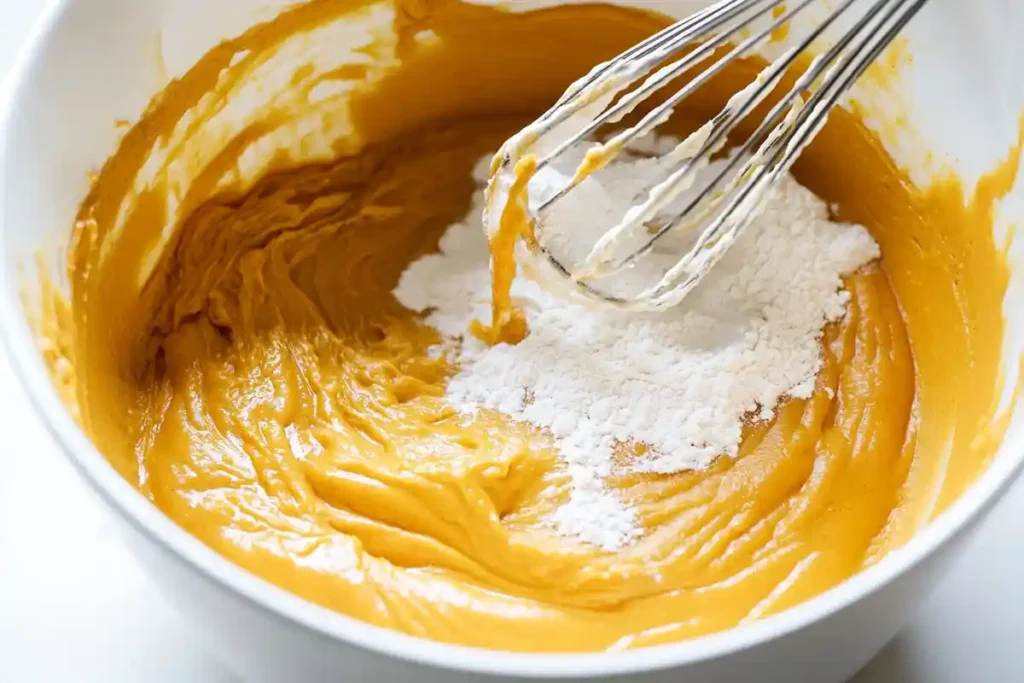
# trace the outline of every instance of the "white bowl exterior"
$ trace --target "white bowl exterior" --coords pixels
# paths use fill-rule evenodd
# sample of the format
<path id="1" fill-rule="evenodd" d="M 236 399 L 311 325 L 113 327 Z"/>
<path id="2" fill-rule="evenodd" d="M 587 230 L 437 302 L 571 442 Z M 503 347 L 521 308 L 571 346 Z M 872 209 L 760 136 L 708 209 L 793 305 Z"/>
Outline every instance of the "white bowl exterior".
<path id="1" fill-rule="evenodd" d="M 34 345 L 19 295 L 24 267 L 42 250 L 56 266 L 92 170 L 98 168 L 117 144 L 116 119 L 136 119 L 152 95 L 219 39 L 236 33 L 285 3 L 263 0 L 71 0 L 54 3 L 19 65 L 4 105 L 0 142 L 0 305 L 4 335 L 16 368 L 59 445 L 124 522 L 138 555 L 172 600 L 225 660 L 252 681 L 336 681 L 348 674 L 350 680 L 449 681 L 475 679 L 475 672 L 506 672 L 510 678 L 540 676 L 582 677 L 637 672 L 632 680 L 676 680 L 684 673 L 687 681 L 778 680 L 840 681 L 848 677 L 900 629 L 912 608 L 928 594 L 967 535 L 1009 483 L 1024 454 L 1020 421 L 1015 419 L 992 466 L 956 504 L 903 549 L 828 593 L 792 610 L 741 629 L 647 651 L 609 655 L 550 656 L 491 653 L 430 643 L 375 628 L 313 606 L 240 570 L 180 530 L 115 474 L 63 410 Z M 1010 0 L 932 0 L 907 31 L 913 61 L 902 72 L 900 107 L 908 104 L 913 131 L 883 140 L 896 159 L 922 181 L 947 167 L 956 170 L 970 192 L 977 177 L 1000 161 L 1017 136 L 1018 118 L 1024 106 L 1024 81 L 1015 73 L 1024 49 L 1016 37 L 1024 26 L 1024 5 Z M 1008 325 L 1005 376 L 1017 377 L 1017 360 L 1024 346 L 1024 279 L 1014 276 L 1004 307 Z M 1024 184 L 1019 181 L 998 212 L 998 238 L 1024 215 Z M 685 14 L 706 2 L 622 2 Z M 1024 264 L 1024 245 L 1017 239 L 1009 256 L 1019 272 Z M 883 111 L 897 99 L 874 98 L 872 111 Z M 552 4 L 543 0 L 521 0 L 516 9 Z M 459 674 L 431 667 L 462 669 Z"/>

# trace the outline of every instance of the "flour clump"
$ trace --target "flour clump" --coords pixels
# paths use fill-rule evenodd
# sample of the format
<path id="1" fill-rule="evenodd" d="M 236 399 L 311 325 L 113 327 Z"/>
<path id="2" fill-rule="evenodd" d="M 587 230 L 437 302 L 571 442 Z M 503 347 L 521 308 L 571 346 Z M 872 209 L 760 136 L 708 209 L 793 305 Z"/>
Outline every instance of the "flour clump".
<path id="1" fill-rule="evenodd" d="M 553 295 L 527 277 L 517 277 L 511 294 L 526 311 L 530 333 L 520 344 L 489 346 L 466 332 L 473 320 L 489 320 L 491 287 L 488 246 L 482 226 L 483 191 L 463 223 L 452 225 L 441 240 L 439 252 L 410 264 L 394 293 L 411 310 L 429 312 L 425 320 L 447 339 L 442 349 L 459 369 L 447 386 L 447 400 L 460 412 L 490 409 L 548 430 L 572 483 L 570 498 L 552 520 L 557 531 L 613 552 L 641 534 L 634 511 L 604 483 L 617 467 L 643 473 L 667 474 L 707 467 L 717 456 L 736 456 L 745 419 L 771 420 L 780 398 L 809 398 L 822 363 L 820 341 L 824 325 L 843 317 L 849 298 L 841 279 L 880 256 L 877 245 L 863 226 L 830 222 L 827 204 L 787 176 L 771 191 L 762 213 L 682 304 L 661 313 L 629 313 L 588 308 Z M 601 232 L 609 227 L 609 211 L 625 210 L 662 170 L 657 158 L 634 157 L 605 169 L 600 183 L 563 198 L 559 211 L 567 224 Z M 483 159 L 474 174 L 481 189 L 486 185 L 489 159 Z M 615 465 L 617 450 L 629 448 L 628 465 Z M 653 259 L 675 259 L 676 253 L 655 254 Z"/>

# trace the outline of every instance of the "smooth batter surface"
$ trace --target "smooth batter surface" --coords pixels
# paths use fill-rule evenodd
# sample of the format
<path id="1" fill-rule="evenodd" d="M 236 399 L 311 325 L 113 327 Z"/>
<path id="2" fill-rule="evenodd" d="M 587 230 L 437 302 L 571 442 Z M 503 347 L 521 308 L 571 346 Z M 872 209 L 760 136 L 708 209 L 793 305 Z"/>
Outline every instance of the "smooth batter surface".
<path id="1" fill-rule="evenodd" d="M 282 104 L 264 109 L 197 163 L 178 142 L 208 133 L 219 102 L 228 101 L 256 66 L 303 33 L 369 10 L 355 1 L 323 0 L 303 5 L 217 48 L 155 100 L 99 174 L 78 218 L 70 254 L 70 298 L 48 298 L 42 329 L 54 374 L 87 433 L 120 472 L 178 524 L 239 565 L 304 597 L 365 621 L 437 640 L 512 650 L 567 651 L 647 646 L 720 630 L 789 607 L 840 582 L 906 539 L 957 496 L 987 464 L 997 439 L 975 439 L 996 415 L 1007 268 L 991 234 L 994 203 L 1011 187 L 1020 149 L 978 186 L 970 202 L 954 179 L 923 191 L 910 186 L 857 119 L 839 110 L 796 168 L 796 177 L 838 208 L 839 217 L 867 225 L 883 249 L 883 262 L 849 278 L 852 301 L 846 321 L 825 331 L 823 368 L 813 398 L 784 404 L 774 422 L 749 428 L 737 460 L 721 459 L 707 472 L 617 481 L 639 513 L 648 535 L 625 552 L 609 555 L 553 537 L 541 523 L 567 494 L 546 435 L 497 415 L 457 416 L 443 400 L 448 367 L 426 351 L 438 338 L 389 294 L 409 261 L 433 249 L 446 226 L 462 217 L 470 202 L 472 163 L 545 108 L 574 78 L 666 24 L 665 18 L 603 6 L 576 6 L 519 15 L 447 2 L 399 2 L 393 55 L 370 44 L 362 53 L 372 62 L 324 73 L 298 67 L 288 88 L 307 91 L 328 81 L 354 84 L 354 90 L 321 106 L 342 114 L 350 130 L 333 142 L 334 160 L 309 165 L 302 155 L 273 154 L 256 184 L 240 182 L 239 165 L 283 121 Z M 756 71 L 728 72 L 686 114 L 703 121 Z M 192 169 L 185 190 L 170 181 L 175 159 Z M 145 165 L 156 148 L 164 162 Z"/>

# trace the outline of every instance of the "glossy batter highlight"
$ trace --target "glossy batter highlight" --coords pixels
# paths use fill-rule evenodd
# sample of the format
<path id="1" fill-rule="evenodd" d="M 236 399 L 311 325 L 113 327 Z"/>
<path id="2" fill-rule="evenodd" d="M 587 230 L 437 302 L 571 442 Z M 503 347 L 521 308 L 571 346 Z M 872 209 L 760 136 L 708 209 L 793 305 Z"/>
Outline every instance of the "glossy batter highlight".
<path id="1" fill-rule="evenodd" d="M 444 401 L 444 385 L 453 369 L 426 351 L 438 338 L 389 294 L 408 262 L 436 248 L 438 237 L 470 206 L 473 162 L 546 107 L 575 77 L 667 24 L 663 17 L 609 6 L 576 6 L 519 14 L 446 2 L 398 2 L 393 53 L 367 45 L 370 61 L 323 74 L 298 67 L 290 87 L 306 93 L 328 81 L 356 84 L 344 99 L 327 102 L 351 129 L 333 142 L 334 160 L 274 154 L 255 183 L 240 180 L 245 157 L 283 125 L 288 99 L 264 110 L 196 165 L 175 142 L 154 172 L 146 161 L 168 142 L 197 138 L 261 63 L 303 32 L 361 16 L 372 7 L 341 0 L 322 0 L 297 7 L 216 48 L 156 99 L 99 174 L 76 224 L 69 262 L 70 300 L 48 297 L 43 329 L 53 373 L 90 437 L 118 470 L 177 523 L 240 566 L 313 601 L 380 626 L 442 641 L 512 650 L 577 651 L 646 646 L 713 632 L 781 610 L 829 589 L 905 540 L 960 493 L 990 461 L 993 440 L 975 441 L 977 429 L 993 422 L 1001 385 L 998 372 L 1003 326 L 1000 309 L 1009 273 L 992 237 L 993 206 L 1012 184 L 1020 149 L 980 185 L 969 203 L 955 179 L 922 191 L 909 185 L 857 118 L 839 110 L 794 170 L 798 179 L 838 208 L 839 217 L 865 224 L 882 246 L 883 261 L 847 279 L 852 301 L 845 321 L 826 330 L 822 345 L 825 362 L 812 399 L 786 402 L 773 422 L 748 427 L 738 459 L 721 458 L 706 472 L 617 480 L 647 530 L 643 541 L 613 556 L 554 537 L 542 522 L 568 494 L 547 435 L 492 413 L 460 417 Z M 755 72 L 751 64 L 723 75 L 676 123 L 680 131 L 707 117 Z M 193 167 L 185 194 L 169 204 L 174 155 Z"/>

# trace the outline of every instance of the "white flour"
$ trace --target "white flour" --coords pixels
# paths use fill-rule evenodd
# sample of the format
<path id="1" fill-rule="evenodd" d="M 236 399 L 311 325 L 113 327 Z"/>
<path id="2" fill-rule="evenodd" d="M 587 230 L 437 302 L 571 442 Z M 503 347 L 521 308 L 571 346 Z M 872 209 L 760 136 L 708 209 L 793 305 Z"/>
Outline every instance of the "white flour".
<path id="1" fill-rule="evenodd" d="M 762 214 L 684 303 L 664 312 L 637 314 L 588 309 L 553 296 L 525 277 L 518 277 L 511 293 L 527 312 L 531 332 L 521 344 L 489 347 L 465 332 L 473 319 L 490 322 L 490 258 L 481 221 L 483 192 L 464 223 L 451 226 L 441 241 L 440 253 L 422 258 L 407 268 L 394 295 L 411 310 L 431 311 L 426 321 L 451 340 L 444 349 L 460 369 L 447 388 L 447 398 L 457 410 L 469 412 L 486 407 L 549 430 L 572 482 L 572 495 L 553 521 L 558 532 L 613 551 L 641 534 L 633 510 L 603 483 L 612 472 L 615 449 L 641 443 L 650 450 L 631 464 L 636 471 L 662 473 L 704 468 L 720 455 L 736 456 L 745 415 L 769 420 L 782 396 L 809 397 L 821 363 L 820 336 L 825 323 L 843 317 L 849 296 L 841 287 L 841 278 L 879 256 L 878 247 L 863 227 L 828 222 L 826 205 L 788 176 L 773 192 Z M 593 241 L 574 241 L 581 231 L 595 237 L 610 227 L 658 172 L 658 160 L 635 160 L 610 166 L 598 179 L 589 179 L 559 205 L 558 226 L 548 223 L 546 233 L 569 261 L 586 254 Z M 678 253 L 678 243 L 649 266 L 658 272 Z M 620 284 L 627 291 L 645 272 L 637 267 Z M 487 158 L 474 173 L 481 189 L 487 181 Z"/>

